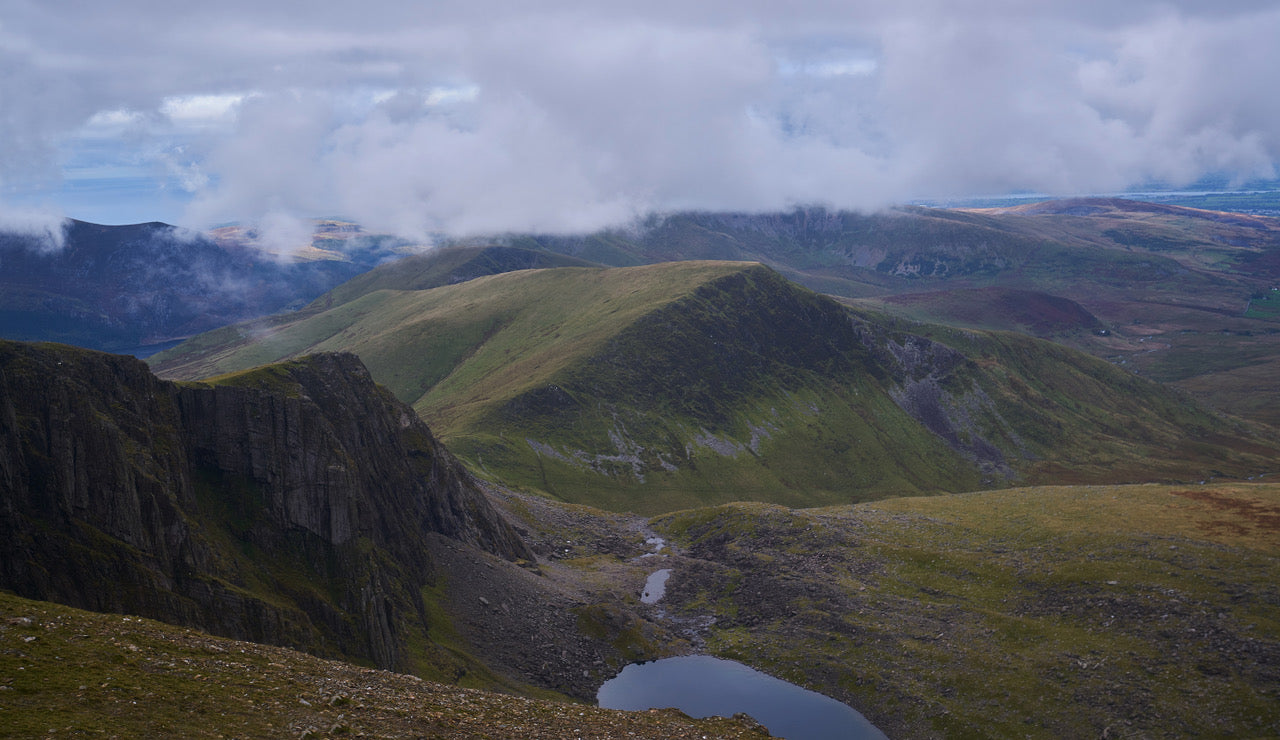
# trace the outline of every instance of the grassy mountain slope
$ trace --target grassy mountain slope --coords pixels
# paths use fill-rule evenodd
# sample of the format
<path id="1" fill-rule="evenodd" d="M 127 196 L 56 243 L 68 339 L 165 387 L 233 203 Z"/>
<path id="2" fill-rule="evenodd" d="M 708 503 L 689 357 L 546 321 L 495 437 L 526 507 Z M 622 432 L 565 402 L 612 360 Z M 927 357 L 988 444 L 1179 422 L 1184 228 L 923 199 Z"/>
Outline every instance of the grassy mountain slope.
<path id="1" fill-rule="evenodd" d="M 162 375 L 187 378 L 205 377 L 329 348 L 345 347 L 371 362 L 370 370 L 402 400 L 415 405 L 433 423 L 451 423 L 478 404 L 508 397 L 538 385 L 560 369 L 583 356 L 629 323 L 714 277 L 744 269 L 740 263 L 689 263 L 618 270 L 575 268 L 507 273 L 425 291 L 378 291 L 320 313 L 277 316 L 268 329 L 254 324 L 219 329 L 154 358 L 153 364 Z"/>
<path id="2" fill-rule="evenodd" d="M 1253 474 L 1265 470 L 1277 451 L 1244 428 L 1205 413 L 1177 395 L 1085 355 L 1016 335 L 927 330 L 865 312 L 856 314 L 763 268 L 742 263 L 680 263 L 631 268 L 534 270 L 493 276 L 426 291 L 378 291 L 320 313 L 282 319 L 268 332 L 230 326 L 157 357 L 160 373 L 192 378 L 314 351 L 343 349 L 360 355 L 377 379 L 413 406 L 472 467 L 507 482 L 610 508 L 649 512 L 742 499 L 769 500 L 797 506 L 860 500 L 911 492 L 963 491 L 1020 480 L 1125 481 Z"/>
<path id="3" fill-rule="evenodd" d="M 0 591 L 0 733 L 10 738 L 68 734 L 137 737 L 400 737 L 468 739 L 510 738 L 629 737 L 663 740 L 670 738 L 763 738 L 769 736 L 748 720 L 715 718 L 696 721 L 676 711 L 624 712 L 470 689 L 323 659 L 281 648 L 224 639 L 135 617 L 95 614 L 48 603 L 28 601 Z"/>
<path id="4" fill-rule="evenodd" d="M 1098 318 L 1072 300 L 1039 292 L 1004 288 L 973 288 L 917 293 L 906 293 L 885 298 L 884 303 L 911 317 L 919 320 L 985 329 L 1016 331 L 1043 338 L 1077 337 L 1083 334 L 1102 331 L 1104 327 Z"/>
<path id="5" fill-rule="evenodd" d="M 379 290 L 421 290 L 463 282 L 484 276 L 520 270 L 576 266 L 597 266 L 587 261 L 556 253 L 500 246 L 442 248 L 423 254 L 409 256 L 395 262 L 382 265 L 352 279 L 328 292 L 314 303 L 309 309 L 327 309 Z"/>
<path id="6" fill-rule="evenodd" d="M 742 660 L 855 705 L 892 737 L 1270 737 L 1280 733 L 1280 598 L 1273 575 L 1280 564 L 1280 487 L 1272 483 L 1198 486 L 1052 487 L 884 501 L 805 512 L 749 503 L 677 513 L 656 519 L 653 526 L 676 545 L 663 605 L 674 617 L 689 619 L 714 614 L 706 645 L 715 654 Z"/>
<path id="7" fill-rule="evenodd" d="M 1053 338 L 1163 382 L 1175 382 L 1221 408 L 1264 421 L 1280 420 L 1280 381 L 1258 370 L 1280 359 L 1280 322 L 1265 300 L 1280 281 L 1280 219 L 1112 199 L 1077 199 L 1001 209 L 967 210 L 904 208 L 877 214 L 834 213 L 820 209 L 803 209 L 783 214 L 695 213 L 652 218 L 636 228 L 578 237 L 519 237 L 513 241 L 619 265 L 682 259 L 714 258 L 756 260 L 817 291 L 872 302 L 893 311 L 904 305 L 889 297 L 924 292 L 959 291 L 952 300 L 911 301 L 905 312 L 922 320 L 955 323 L 967 321 L 951 309 L 975 297 L 974 288 L 1031 291 L 1074 301 L 1102 322 L 1108 333 L 1104 338 L 1087 333 Z M 988 317 L 981 315 L 970 326 L 989 328 Z M 1249 385 L 1237 381 L 1237 370 L 1257 381 Z M 1202 377 L 1227 372 L 1221 385 Z"/>

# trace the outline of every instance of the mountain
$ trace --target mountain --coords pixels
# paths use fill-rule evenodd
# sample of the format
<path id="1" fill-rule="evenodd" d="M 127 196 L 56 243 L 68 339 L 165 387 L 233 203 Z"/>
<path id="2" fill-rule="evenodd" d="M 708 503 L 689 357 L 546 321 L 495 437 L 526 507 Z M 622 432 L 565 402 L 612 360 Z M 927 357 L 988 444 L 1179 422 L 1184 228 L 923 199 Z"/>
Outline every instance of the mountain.
<path id="1" fill-rule="evenodd" d="M 1275 425 L 1280 418 L 1280 309 L 1280 219 L 1115 199 L 1093 198 L 1045 202 L 1012 208 L 970 210 L 905 207 L 870 215 L 811 208 L 776 214 L 687 213 L 651 217 L 632 228 L 572 237 L 512 236 L 510 244 L 548 249 L 611 265 L 631 265 L 683 259 L 725 259 L 758 261 L 813 289 L 929 321 L 965 323 L 946 309 L 980 296 L 974 289 L 1031 291 L 1072 301 L 1099 320 L 1107 333 L 1081 332 L 1052 338 L 1162 382 L 1173 383 L 1215 407 Z M 894 298 L 921 292 L 937 294 L 961 290 L 953 299 L 932 301 L 941 312 L 927 313 L 919 303 Z M 975 328 L 990 327 L 985 315 L 978 315 Z"/>
<path id="2" fill-rule="evenodd" d="M 414 255 L 377 267 L 342 284 L 329 291 L 308 308 L 330 308 L 379 290 L 421 290 L 468 281 L 483 276 L 528 269 L 599 266 L 591 262 L 551 252 L 511 247 L 489 245 L 445 247 L 424 254 Z"/>
<path id="3" fill-rule="evenodd" d="M 796 285 L 764 266 L 730 262 L 678 262 L 628 268 L 558 268 L 501 274 L 428 290 L 376 291 L 331 309 L 214 331 L 152 358 L 161 375 L 193 379 L 318 351 L 349 350 L 362 358 L 376 378 L 413 407 L 472 468 L 497 479 L 606 508 L 650 512 L 745 499 L 804 505 L 844 503 L 905 493 L 959 491 L 1024 482 L 1108 482 L 1252 475 L 1268 469 L 1278 452 L 1274 444 L 1247 426 L 1207 413 L 1184 396 L 1079 352 L 1012 333 L 960 331 L 906 323 L 866 310 L 853 310 Z"/>
<path id="4" fill-rule="evenodd" d="M 810 208 L 775 214 L 685 213 L 650 217 L 633 228 L 580 236 L 511 236 L 513 245 L 530 245 L 617 266 L 695 259 L 722 259 L 761 261 L 828 292 L 853 297 L 931 289 L 924 284 L 955 283 L 972 286 L 994 284 L 1031 289 L 1070 285 L 1076 281 L 1099 286 L 1143 285 L 1176 276 L 1183 281 L 1204 281 L 1228 289 L 1278 277 L 1272 266 L 1280 241 L 1280 219 L 1200 210 L 1120 199 L 1089 198 L 1039 203 L 1003 209 L 945 209 L 905 207 L 869 214 Z M 832 290 L 844 281 L 848 290 Z"/>
<path id="5" fill-rule="evenodd" d="M 984 297 L 980 290 L 1023 291 L 1073 302 L 1103 325 L 1100 330 L 1043 333 L 1033 315 L 1023 316 L 1013 328 L 1053 339 L 1189 392 L 1213 408 L 1280 426 L 1280 277 L 1280 219 L 1092 197 L 997 209 L 900 208 L 869 215 L 810 208 L 775 214 L 689 213 L 651 216 L 630 227 L 577 236 L 513 235 L 465 240 L 465 248 L 415 258 L 416 268 L 388 272 L 325 298 L 340 303 L 376 288 L 417 289 L 503 271 L 592 263 L 627 266 L 686 259 L 757 261 L 812 289 L 925 321 L 992 328 L 985 311 L 970 323 L 951 308 Z M 310 243 L 273 254 L 252 229 L 225 226 L 206 237 L 183 236 L 160 224 L 106 228 L 72 223 L 65 250 L 51 252 L 29 237 L 0 237 L 0 337 L 63 341 L 90 347 L 147 354 L 173 341 L 222 325 L 303 306 L 331 287 L 411 248 L 408 244 L 340 221 L 320 221 Z M 1015 311 L 1048 310 L 1051 324 L 1057 310 L 1045 298 L 1023 303 Z M 923 301 L 899 299 L 915 292 L 936 295 Z M 172 245 L 165 251 L 148 245 L 154 240 Z"/>
<path id="6" fill-rule="evenodd" d="M 0 341 L 0 586 L 20 595 L 84 608 L 149 616 L 231 637 L 291 646 L 395 669 L 424 671 L 459 662 L 432 640 L 439 629 L 422 594 L 438 578 L 427 541 L 441 536 L 506 560 L 533 559 L 532 553 L 414 413 L 377 386 L 354 355 L 321 355 L 233 376 L 215 384 L 176 384 L 159 380 L 139 360 L 57 345 L 33 345 Z"/>
<path id="7" fill-rule="evenodd" d="M 990 287 L 901 294 L 882 299 L 884 304 L 918 320 L 987 329 L 1015 331 L 1043 338 L 1067 338 L 1090 333 L 1104 336 L 1110 332 L 1101 321 L 1075 301 L 1035 291 Z"/>
<path id="8" fill-rule="evenodd" d="M 852 704 L 893 737 L 1110 735 L 1119 727 L 1137 736 L 1274 736 L 1280 724 L 1276 694 L 1279 645 L 1275 582 L 1280 487 L 1268 482 L 1214 481 L 1192 485 L 1062 486 L 895 499 L 801 511 L 755 502 L 687 509 L 647 520 L 471 482 L 405 406 L 376 386 L 352 355 L 316 355 L 192 384 L 157 380 L 138 360 L 67 347 L 0 342 L 0 588 L 31 594 L 32 586 L 121 615 L 94 615 L 0 594 L 0 681 L 8 730 L 21 735 L 68 731 L 146 734 L 507 736 L 512 735 L 752 736 L 748 720 L 692 722 L 672 712 L 628 715 L 465 689 L 158 625 L 135 614 L 278 642 L 368 665 L 386 665 L 450 683 L 537 695 L 548 689 L 584 699 L 626 663 L 695 650 L 741 661 Z M 732 367 L 717 377 L 758 379 L 781 359 L 748 362 L 727 313 L 751 313 L 731 293 L 744 289 L 773 316 L 835 313 L 855 328 L 867 368 L 882 367 L 906 408 L 940 410 L 920 417 L 939 439 L 957 428 L 956 408 L 937 401 L 973 380 L 1002 415 L 1001 383 L 1019 398 L 1018 429 L 1063 432 L 1057 442 L 1088 454 L 1098 467 L 1151 465 L 1139 456 L 1178 442 L 1191 466 L 1244 460 L 1229 447 L 1251 443 L 1238 431 L 1151 383 L 1060 346 L 1015 335 L 903 324 L 862 311 L 851 313 L 756 266 L 683 265 L 690 292 L 718 307 Z M 794 377 L 821 370 L 826 352 L 793 337 Z M 686 298 L 662 303 L 653 296 L 664 327 L 698 323 Z M 637 602 L 649 575 L 670 573 L 658 604 Z M 612 272 L 573 268 L 482 278 L 494 281 Z M 602 277 L 637 290 L 655 289 L 640 270 Z M 1073 471 L 1059 462 L 1046 476 L 1065 481 Z M 757 308 L 747 333 L 766 328 Z M 765 287 L 795 294 L 769 300 Z"/>
<path id="9" fill-rule="evenodd" d="M 688 213 L 651 217 L 635 228 L 576 237 L 511 236 L 513 245 L 529 244 L 615 266 L 692 259 L 758 260 L 825 292 L 854 297 L 933 289 L 941 282 L 971 287 L 995 284 L 1037 290 L 1076 284 L 1118 287 L 1156 282 L 1180 274 L 1180 280 L 1198 282 L 1254 265 L 1259 255 L 1273 253 L 1280 241 L 1280 219 L 1208 212 L 1115 199 L 1079 199 L 1003 209 L 969 210 L 904 207 L 869 215 L 812 208 L 774 214 Z M 1272 275 L 1234 274 L 1239 282 Z"/>
<path id="10" fill-rule="evenodd" d="M 262 252 L 247 234 L 225 230 L 215 239 L 160 223 L 108 226 L 68 220 L 59 247 L 31 235 L 0 233 L 0 336 L 18 340 L 58 341 L 98 349 L 144 354 L 164 344 L 226 324 L 301 306 L 316 296 L 398 253 L 402 243 L 354 232 L 336 246 L 331 235 L 321 229 L 311 246 L 290 256 Z"/>

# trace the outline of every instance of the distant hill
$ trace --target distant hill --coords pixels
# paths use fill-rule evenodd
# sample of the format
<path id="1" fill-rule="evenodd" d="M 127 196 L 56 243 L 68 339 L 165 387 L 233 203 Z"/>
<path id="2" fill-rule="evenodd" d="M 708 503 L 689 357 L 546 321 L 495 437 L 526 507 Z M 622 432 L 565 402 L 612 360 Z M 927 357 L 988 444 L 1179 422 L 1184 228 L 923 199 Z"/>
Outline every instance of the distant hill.
<path id="1" fill-rule="evenodd" d="M 850 311 L 757 265 L 729 262 L 677 262 L 631 268 L 563 268 L 506 273 L 424 291 L 377 291 L 326 310 L 218 330 L 152 358 L 160 374 L 193 379 L 322 350 L 354 351 L 399 398 L 411 404 L 474 469 L 570 500 L 627 510 L 656 511 L 751 498 L 802 506 L 854 501 L 903 493 L 971 490 L 1011 482 L 1106 482 L 1253 474 L 1267 468 L 1278 450 L 1243 427 L 1208 414 L 1178 394 L 1076 351 L 1013 334 L 964 332 L 900 324 L 880 314 Z"/>
<path id="2" fill-rule="evenodd" d="M 1184 273 L 1180 280 L 1194 282 L 1247 262 L 1256 251 L 1274 250 L 1280 243 L 1280 220 L 1236 214 L 1224 214 L 1123 200 L 1086 199 L 1035 204 L 1006 209 L 956 210 L 907 207 L 867 215 L 814 208 L 774 214 L 690 213 L 651 218 L 636 228 L 575 237 L 512 236 L 515 245 L 529 244 L 615 266 L 687 259 L 727 259 L 761 261 L 818 290 L 851 298 L 938 288 L 944 282 L 960 287 L 998 285 L 1060 293 L 1056 288 L 1081 280 L 1100 286 L 1136 287 Z M 1215 260 L 1196 266 L 1196 259 L 1211 251 Z M 1233 277 L 1246 281 L 1254 275 L 1238 274 Z"/>
<path id="3" fill-rule="evenodd" d="M 463 282 L 484 276 L 519 270 L 574 266 L 598 266 L 597 264 L 565 255 L 545 251 L 501 246 L 460 246 L 437 249 L 427 253 L 414 255 L 383 265 L 352 279 L 328 292 L 310 308 L 327 309 L 381 289 L 400 290 L 421 290 Z"/>
<path id="4" fill-rule="evenodd" d="M 1174 384 L 1217 408 L 1278 426 L 1280 423 L 1280 219 L 1093 197 L 997 209 L 900 208 L 870 215 L 811 208 L 772 214 L 682 213 L 650 217 L 632 227 L 576 236 L 516 235 L 468 240 L 465 246 L 413 257 L 404 269 L 381 271 L 309 305 L 318 295 L 399 252 L 402 246 L 343 222 L 321 221 L 310 245 L 301 245 L 285 265 L 261 251 L 260 237 L 247 229 L 226 227 L 208 238 L 158 252 L 148 241 L 169 227 L 97 227 L 89 243 L 114 243 L 79 256 L 77 226 L 69 233 L 68 250 L 28 266 L 36 252 L 28 244 L 15 253 L 0 251 L 0 336 L 47 339 L 141 354 L 214 327 L 293 309 L 325 310 L 378 289 L 421 289 L 511 270 L 590 264 L 630 266 L 680 260 L 755 260 L 812 289 L 913 318 L 981 328 L 1004 327 L 1048 337 L 1158 381 Z M 1101 324 L 1096 330 L 1058 331 L 1057 299 L 1073 302 Z M 971 299 L 996 311 L 1009 304 L 1018 321 L 990 324 L 991 312 L 963 305 Z M 1005 302 L 1031 293 L 1053 298 Z M 276 319 L 262 319 L 257 329 L 268 329 Z M 899 298 L 916 293 L 934 294 L 934 298 Z M 997 301 L 986 290 L 1008 291 Z"/>
<path id="5" fill-rule="evenodd" d="M 1034 291 L 990 287 L 902 294 L 881 299 L 885 305 L 901 309 L 904 313 L 927 321 L 988 329 L 1016 331 L 1044 338 L 1051 338 L 1106 331 L 1102 322 L 1073 300 Z"/>
<path id="6" fill-rule="evenodd" d="M 340 250 L 321 232 L 314 243 L 335 248 L 302 250 L 297 256 L 274 255 L 259 250 L 248 236 L 235 232 L 222 233 L 218 240 L 157 222 L 114 227 L 68 220 L 61 248 L 53 249 L 35 236 L 0 232 L 0 337 L 19 340 L 57 341 L 97 349 L 145 354 L 173 341 L 223 325 L 300 306 L 329 289 L 391 257 L 403 243 L 349 233 Z"/>

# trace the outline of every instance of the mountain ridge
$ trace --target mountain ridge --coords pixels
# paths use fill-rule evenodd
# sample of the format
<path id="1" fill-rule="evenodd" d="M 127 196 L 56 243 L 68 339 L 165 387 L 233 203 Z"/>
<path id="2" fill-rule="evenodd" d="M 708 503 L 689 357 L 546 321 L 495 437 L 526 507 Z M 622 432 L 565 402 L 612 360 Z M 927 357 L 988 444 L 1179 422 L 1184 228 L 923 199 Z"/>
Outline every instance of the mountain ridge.
<path id="1" fill-rule="evenodd" d="M 0 336 L 17 340 L 58 341 L 100 350 L 148 352 L 159 346 L 226 324 L 296 307 L 395 254 L 395 243 L 384 244 L 375 237 L 366 245 L 348 245 L 347 251 L 326 253 L 326 258 L 308 261 L 268 254 L 235 240 L 220 240 L 159 222 L 114 226 L 67 220 L 61 243 L 51 248 L 37 235 L 0 232 Z"/>
<path id="2" fill-rule="evenodd" d="M 508 273 L 425 291 L 377 291 L 319 314 L 285 318 L 258 337 L 251 326 L 221 330 L 153 358 L 159 373 L 187 377 L 328 348 L 360 353 L 376 377 L 417 410 L 477 472 L 575 501 L 648 513 L 745 497 L 807 507 L 915 492 L 958 491 L 1021 482 L 1049 482 L 1055 473 L 1079 482 L 1178 480 L 1216 474 L 1252 475 L 1266 470 L 1271 448 L 1246 426 L 1212 416 L 1176 394 L 1082 353 L 1017 335 L 932 328 L 845 306 L 793 284 L 765 266 L 731 262 L 676 262 L 629 268 L 564 268 Z"/>
<path id="3" fill-rule="evenodd" d="M 0 449 L 0 584 L 22 595 L 94 609 L 154 616 L 218 633 L 361 659 L 383 667 L 411 668 L 431 653 L 407 646 L 432 631 L 420 591 L 435 577 L 422 537 L 434 531 L 511 560 L 532 559 L 530 551 L 414 414 L 376 386 L 354 355 L 324 355 L 250 373 L 220 385 L 178 385 L 156 379 L 140 360 L 56 345 L 29 345 L 4 341 L 0 343 L 0 413 L 6 430 Z"/>

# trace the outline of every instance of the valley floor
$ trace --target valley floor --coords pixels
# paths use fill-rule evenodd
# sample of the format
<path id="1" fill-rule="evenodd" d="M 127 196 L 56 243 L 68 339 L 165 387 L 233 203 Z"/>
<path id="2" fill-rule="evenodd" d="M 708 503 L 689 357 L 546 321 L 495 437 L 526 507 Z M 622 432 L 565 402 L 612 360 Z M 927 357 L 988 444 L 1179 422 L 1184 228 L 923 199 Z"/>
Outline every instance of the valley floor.
<path id="1" fill-rule="evenodd" d="M 601 619 L 601 633 L 642 658 L 695 650 L 732 658 L 847 702 L 893 737 L 1093 737 L 1278 736 L 1280 727 L 1280 489 L 1274 483 L 1194 486 L 1053 487 L 886 501 L 809 511 L 745 503 L 671 514 L 650 521 L 555 504 L 533 497 L 494 492 L 497 500 L 526 527 L 554 580 L 575 581 L 599 603 L 618 605 L 611 619 Z M 638 600 L 648 574 L 661 568 L 672 569 L 663 600 L 650 606 Z M 660 555 L 644 542 L 655 531 L 668 541 Z"/>
<path id="2" fill-rule="evenodd" d="M 115 615 L 95 615 L 0 594 L 0 736 L 99 735 L 458 737 L 757 737 L 749 720 L 693 721 L 675 712 L 619 713 L 592 708 L 595 687 L 632 661 L 700 651 L 733 659 L 847 702 L 892 737 L 1080 737 L 1084 738 L 1280 737 L 1280 484 L 1236 483 L 1193 486 L 1053 487 L 905 499 L 800 511 L 765 504 L 734 504 L 646 518 L 604 512 L 503 489 L 488 490 L 538 556 L 523 568 L 442 538 L 432 542 L 432 557 L 450 581 L 436 586 L 449 620 L 432 638 L 455 642 L 514 687 L 550 687 L 587 703 L 548 702 L 442 685 Z M 664 597 L 651 605 L 640 600 L 649 573 L 670 568 Z"/>

